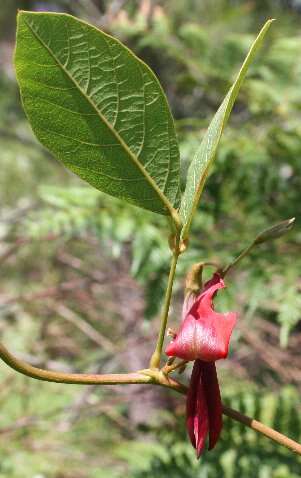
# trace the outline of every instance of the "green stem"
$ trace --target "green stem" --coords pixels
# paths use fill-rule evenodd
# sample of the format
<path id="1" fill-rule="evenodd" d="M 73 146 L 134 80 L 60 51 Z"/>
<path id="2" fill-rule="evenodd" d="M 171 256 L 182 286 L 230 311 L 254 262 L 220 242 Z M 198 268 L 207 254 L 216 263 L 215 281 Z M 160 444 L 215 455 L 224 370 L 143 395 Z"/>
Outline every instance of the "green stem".
<path id="1" fill-rule="evenodd" d="M 84 385 L 95 384 L 109 385 L 120 384 L 130 384 L 151 383 L 155 380 L 150 376 L 138 372 L 134 373 L 114 374 L 90 374 L 68 373 L 53 371 L 37 368 L 15 357 L 0 343 L 0 358 L 9 366 L 18 372 L 32 378 L 44 381 L 71 384 L 86 384 Z"/>
<path id="2" fill-rule="evenodd" d="M 168 375 L 164 374 L 163 371 L 146 369 L 134 373 L 122 374 L 77 374 L 57 372 L 41 369 L 34 367 L 27 363 L 15 357 L 0 343 L 0 358 L 9 366 L 21 374 L 40 380 L 59 383 L 80 384 L 88 385 L 93 384 L 111 385 L 116 384 L 153 384 L 162 386 L 176 391 L 185 395 L 188 390 L 187 386 L 175 380 Z M 246 416 L 235 410 L 223 405 L 223 414 L 249 427 L 259 433 L 269 438 L 279 444 L 286 447 L 301 456 L 301 445 L 282 434 L 258 421 Z"/>
<path id="3" fill-rule="evenodd" d="M 179 369 L 180 369 L 185 366 L 188 362 L 187 360 L 183 360 L 177 363 L 174 363 L 170 365 L 166 364 L 162 369 L 162 371 L 164 374 L 168 374 L 173 372 Z"/>
<path id="4" fill-rule="evenodd" d="M 238 257 L 234 259 L 231 263 L 222 270 L 221 275 L 223 277 L 234 267 L 238 264 L 237 263 L 241 261 L 244 257 L 248 255 L 248 254 L 255 245 L 255 243 L 253 242 L 245 249 L 240 253 Z"/>
<path id="5" fill-rule="evenodd" d="M 161 319 L 160 329 L 155 350 L 151 357 L 150 364 L 150 369 L 157 369 L 160 367 L 160 363 L 163 345 L 167 323 L 172 291 L 176 269 L 178 259 L 179 255 L 179 251 L 177 248 L 173 253 L 170 270 L 166 292 L 163 307 Z"/>

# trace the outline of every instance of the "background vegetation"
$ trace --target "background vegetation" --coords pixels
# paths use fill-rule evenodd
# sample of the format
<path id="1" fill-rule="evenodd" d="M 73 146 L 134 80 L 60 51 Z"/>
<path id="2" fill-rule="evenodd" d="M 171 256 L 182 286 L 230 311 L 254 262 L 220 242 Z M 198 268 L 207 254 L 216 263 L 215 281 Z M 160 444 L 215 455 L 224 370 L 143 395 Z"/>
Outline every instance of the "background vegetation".
<path id="1" fill-rule="evenodd" d="M 32 1 L 2 0 L 0 16 L 0 202 L 0 254 L 1 274 L 0 297 L 0 337 L 8 348 L 35 365 L 67 371 L 126 371 L 145 367 L 154 341 L 161 296 L 164 289 L 169 258 L 164 219 L 114 200 L 86 186 L 54 160 L 34 139 L 21 108 L 12 63 L 16 9 L 21 8 L 71 12 L 110 32 L 128 45 L 154 69 L 163 84 L 175 116 L 181 148 L 184 179 L 188 165 L 213 114 L 217 109 L 256 33 L 268 17 L 276 18 L 264 46 L 245 83 L 223 138 L 216 162 L 194 222 L 194 232 L 189 251 L 180 261 L 175 298 L 171 313 L 171 323 L 178 324 L 181 304 L 184 274 L 191 261 L 208 259 L 227 264 L 261 229 L 282 219 L 297 216 L 297 225 L 289 235 L 275 242 L 262 245 L 228 278 L 228 290 L 218 298 L 218 308 L 239 311 L 239 323 L 233 339 L 230 359 L 219 365 L 223 400 L 243 412 L 260 419 L 298 441 L 301 437 L 300 404 L 301 373 L 300 282 L 301 124 L 301 1 L 240 0 L 126 1 L 82 0 Z M 184 402 L 182 397 L 146 386 L 110 387 L 84 387 L 42 383 L 17 375 L 2 364 L 0 390 L 1 415 L 0 430 L 0 478 L 158 478 L 172 476 L 176 478 L 294 478 L 300 476 L 301 461 L 286 450 L 225 417 L 225 428 L 217 448 L 197 461 L 187 439 L 184 427 Z"/>

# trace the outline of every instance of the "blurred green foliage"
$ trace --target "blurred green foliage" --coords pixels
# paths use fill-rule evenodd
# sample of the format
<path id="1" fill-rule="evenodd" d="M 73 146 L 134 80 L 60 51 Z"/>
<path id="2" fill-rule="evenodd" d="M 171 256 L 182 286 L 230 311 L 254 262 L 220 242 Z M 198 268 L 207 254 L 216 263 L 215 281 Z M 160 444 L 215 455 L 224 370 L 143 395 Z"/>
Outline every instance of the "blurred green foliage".
<path id="1" fill-rule="evenodd" d="M 200 462 L 196 462 L 194 452 L 187 441 L 185 431 L 177 432 L 178 438 L 176 442 L 170 432 L 163 428 L 158 429 L 158 435 L 160 439 L 160 446 L 154 453 L 147 467 L 141 462 L 141 470 L 136 471 L 136 462 L 133 467 L 133 476 L 139 478 L 163 478 L 171 475 L 176 478 L 214 478 L 219 475 L 228 478 L 236 478 L 240 477 L 261 478 L 269 477 L 274 478 L 295 478 L 299 477 L 300 463 L 294 462 L 289 451 L 279 447 L 275 450 L 275 446 L 265 443 L 265 439 L 261 436 L 256 435 L 242 425 L 238 425 L 227 419 L 224 419 L 223 435 L 215 452 L 201 457 Z M 300 420 L 296 413 L 295 405 L 296 401 L 295 392 L 288 387 L 283 389 L 280 395 L 267 394 L 263 396 L 255 390 L 243 391 L 232 390 L 224 401 L 252 416 L 255 415 L 261 420 L 273 427 L 286 427 L 287 433 L 299 440 L 301 431 Z"/>
<path id="2" fill-rule="evenodd" d="M 259 419 L 297 440 L 301 438 L 299 397 L 300 387 L 300 358 L 295 354 L 300 347 L 300 256 L 301 148 L 301 34 L 298 2 L 262 1 L 181 1 L 154 2 L 154 9 L 142 1 L 126 1 L 105 27 L 127 44 L 154 69 L 163 84 L 175 116 L 181 149 L 183 183 L 188 166 L 213 115 L 223 98 L 256 32 L 268 16 L 277 18 L 256 63 L 252 66 L 222 140 L 217 159 L 195 218 L 189 249 L 180 261 L 171 323 L 176 324 L 179 316 L 184 274 L 193 261 L 214 260 L 226 265 L 264 228 L 282 219 L 297 216 L 294 230 L 279 240 L 258 246 L 229 277 L 227 291 L 218 298 L 218 307 L 224 310 L 238 310 L 243 328 L 236 331 L 231 359 L 221 370 L 223 399 L 233 407 Z M 21 237 L 27 243 L 17 254 L 1 265 L 2 279 L 0 299 L 1 334 L 8 346 L 52 366 L 80 370 L 94 369 L 96 363 L 103 371 L 127 368 L 117 354 L 101 350 L 50 308 L 55 303 L 46 298 L 36 305 L 33 300 L 8 302 L 12 296 L 18 298 L 79 278 L 61 262 L 60 255 L 67 252 L 80 259 L 90 273 L 104 271 L 121 276 L 121 263 L 125 263 L 127 285 L 130 276 L 144 296 L 144 332 L 152 334 L 165 285 L 169 259 L 166 237 L 168 229 L 165 219 L 126 205 L 84 186 L 36 143 L 22 112 L 8 54 L 7 62 L 1 60 L 0 95 L 0 202 L 0 256 Z M 0 399 L 3 417 L 0 429 L 0 478 L 86 478 L 153 477 L 298 478 L 301 463 L 295 456 L 248 429 L 225 418 L 225 429 L 217 448 L 197 462 L 185 434 L 183 398 L 174 397 L 172 413 L 158 410 L 158 419 L 137 427 L 131 423 L 130 400 L 123 399 L 123 394 L 100 388 L 94 389 L 77 413 L 78 401 L 84 391 L 79 387 L 37 383 L 18 376 L 2 365 Z M 57 295 L 57 302 L 68 306 L 121 349 L 128 348 L 126 336 L 139 334 L 136 327 L 124 325 L 121 311 L 115 309 L 116 276 L 111 282 L 98 288 L 90 284 L 89 295 Z M 52 9 L 58 7 L 97 24 L 94 7 L 101 13 L 110 12 L 110 2 L 28 2 L 30 9 L 40 4 Z M 0 21 L 7 33 L 4 39 L 12 46 L 12 25 L 6 23 L 12 12 L 5 6 Z M 160 417 L 165 427 L 157 426 Z M 8 46 L 2 42 L 3 53 Z"/>

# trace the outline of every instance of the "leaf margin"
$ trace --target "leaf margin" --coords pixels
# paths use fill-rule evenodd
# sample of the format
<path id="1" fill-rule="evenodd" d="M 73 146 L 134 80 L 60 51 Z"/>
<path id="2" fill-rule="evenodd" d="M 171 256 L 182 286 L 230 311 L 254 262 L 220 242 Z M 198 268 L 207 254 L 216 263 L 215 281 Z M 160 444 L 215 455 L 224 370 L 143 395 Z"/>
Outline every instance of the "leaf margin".
<path id="1" fill-rule="evenodd" d="M 268 19 L 265 23 L 252 44 L 238 73 L 235 80 L 217 111 L 213 117 L 209 125 L 198 149 L 189 166 L 186 181 L 186 186 L 183 194 L 179 213 L 183 226 L 181 232 L 181 237 L 185 242 L 188 238 L 192 220 L 198 206 L 199 202 L 210 168 L 214 161 L 221 137 L 230 115 L 235 101 L 237 97 L 250 65 L 262 43 L 265 36 L 271 25 L 276 19 Z M 203 168 L 201 162 L 197 168 L 198 154 L 208 137 L 208 133 L 212 125 L 218 118 L 219 112 L 222 112 L 222 119 L 220 122 L 218 133 L 210 152 L 209 159 Z M 195 177 L 200 176 L 192 195 L 189 190 L 192 184 L 196 182 Z M 188 201 L 190 196 L 193 196 L 192 201 Z M 198 168 L 200 174 L 195 173 Z"/>
<path id="2" fill-rule="evenodd" d="M 70 18 L 94 30 L 95 32 L 111 39 L 127 51 L 128 54 L 137 61 L 139 65 L 143 65 L 144 67 L 154 80 L 161 94 L 164 105 L 169 113 L 171 122 L 174 126 L 174 118 L 172 114 L 168 100 L 161 84 L 158 78 L 149 66 L 117 38 L 103 31 L 91 24 L 68 13 L 56 12 L 35 12 L 19 9 L 17 16 L 17 34 L 22 20 L 26 25 L 34 33 L 33 31 L 25 20 L 25 17 L 42 16 L 57 16 Z M 181 229 L 181 223 L 178 211 L 179 204 L 181 199 L 180 194 L 180 154 L 178 158 L 178 189 L 175 195 L 174 205 L 159 187 L 150 174 L 136 156 L 130 149 L 124 140 L 120 137 L 122 146 L 125 145 L 125 150 L 132 159 L 134 163 L 143 175 L 149 184 L 158 196 L 166 210 L 166 216 L 171 218 L 177 230 Z M 18 35 L 14 51 L 14 62 L 15 70 L 17 74 L 18 84 L 21 94 L 21 101 L 28 121 L 31 127 L 31 122 L 24 106 L 21 86 L 18 77 L 16 56 L 18 43 Z M 74 80 L 65 68 L 64 71 L 73 83 Z M 92 102 L 87 95 L 84 95 L 94 109 L 96 109 Z M 178 140 L 175 127 L 175 137 L 178 146 Z M 109 123 L 105 117 L 105 123 Z M 112 131 L 111 124 L 109 129 Z M 120 136 L 118 131 L 116 135 Z M 142 206 L 135 205 L 141 208 Z M 34 135 L 36 136 L 35 132 L 33 131 Z M 53 56 L 52 52 L 49 53 Z M 58 60 L 54 57 L 56 61 Z"/>

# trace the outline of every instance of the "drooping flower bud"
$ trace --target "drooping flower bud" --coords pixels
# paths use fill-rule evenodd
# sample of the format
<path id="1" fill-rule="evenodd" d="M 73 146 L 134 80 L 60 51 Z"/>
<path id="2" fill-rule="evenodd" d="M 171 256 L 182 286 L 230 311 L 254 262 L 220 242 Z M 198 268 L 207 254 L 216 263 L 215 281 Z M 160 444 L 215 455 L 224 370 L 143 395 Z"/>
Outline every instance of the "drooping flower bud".
<path id="1" fill-rule="evenodd" d="M 212 278 L 205 285 L 202 291 L 195 297 L 191 306 L 191 297 L 185 301 L 183 309 L 184 315 L 180 328 L 175 338 L 167 347 L 166 352 L 167 356 L 175 356 L 188 361 L 199 359 L 205 361 L 214 361 L 227 357 L 229 342 L 231 334 L 236 322 L 236 313 L 232 312 L 226 313 L 219 313 L 214 311 L 213 304 L 213 299 L 218 290 L 225 287 L 224 282 L 219 274 L 215 273 Z M 186 306 L 190 301 L 189 308 Z"/>

